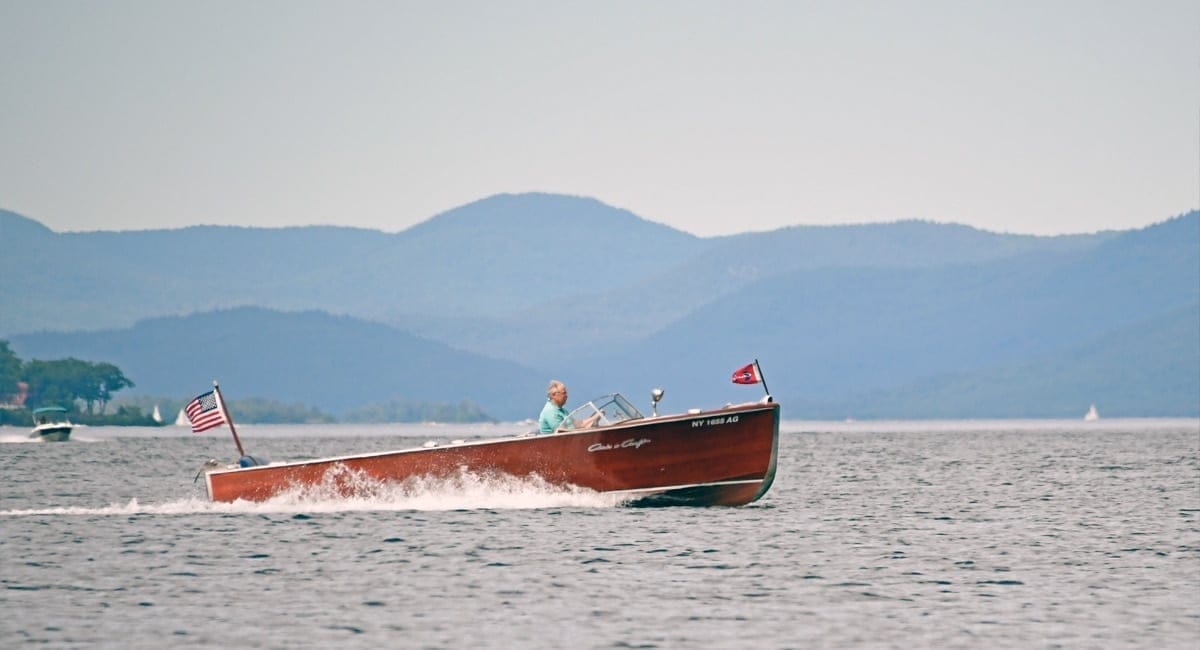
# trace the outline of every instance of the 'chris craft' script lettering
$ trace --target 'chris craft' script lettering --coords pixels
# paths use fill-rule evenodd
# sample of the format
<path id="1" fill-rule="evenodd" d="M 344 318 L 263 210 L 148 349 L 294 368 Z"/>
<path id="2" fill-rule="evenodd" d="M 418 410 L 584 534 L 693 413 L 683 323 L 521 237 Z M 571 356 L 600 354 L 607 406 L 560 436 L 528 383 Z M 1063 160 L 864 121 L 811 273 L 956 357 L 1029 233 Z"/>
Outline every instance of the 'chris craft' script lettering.
<path id="1" fill-rule="evenodd" d="M 618 444 L 598 443 L 594 443 L 587 448 L 588 452 L 592 452 L 601 451 L 624 448 L 632 448 L 637 449 L 646 444 L 653 442 L 649 439 L 644 438 L 636 439 L 631 438 L 625 440 Z"/>

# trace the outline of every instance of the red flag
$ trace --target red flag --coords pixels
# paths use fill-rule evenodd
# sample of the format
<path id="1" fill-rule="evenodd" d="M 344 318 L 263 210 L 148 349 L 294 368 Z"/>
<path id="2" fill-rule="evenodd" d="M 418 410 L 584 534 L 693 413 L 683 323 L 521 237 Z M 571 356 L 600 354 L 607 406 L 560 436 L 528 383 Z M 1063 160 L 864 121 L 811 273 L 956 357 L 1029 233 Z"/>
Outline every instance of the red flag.
<path id="1" fill-rule="evenodd" d="M 197 433 L 228 423 L 228 420 L 220 403 L 213 390 L 194 398 L 185 408 L 186 414 L 192 425 L 192 432 Z"/>
<path id="2" fill-rule="evenodd" d="M 754 384 L 759 383 L 762 379 L 756 363 L 751 363 L 734 372 L 732 376 L 732 382 L 739 384 Z"/>

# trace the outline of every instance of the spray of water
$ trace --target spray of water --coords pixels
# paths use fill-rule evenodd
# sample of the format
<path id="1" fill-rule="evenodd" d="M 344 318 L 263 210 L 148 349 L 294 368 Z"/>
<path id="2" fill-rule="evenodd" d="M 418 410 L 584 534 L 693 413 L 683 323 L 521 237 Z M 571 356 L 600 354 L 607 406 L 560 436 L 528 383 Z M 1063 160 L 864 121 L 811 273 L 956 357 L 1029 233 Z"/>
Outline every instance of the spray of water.
<path id="1" fill-rule="evenodd" d="M 295 486 L 264 502 L 236 501 L 232 503 L 218 503 L 196 496 L 159 503 L 142 504 L 136 497 L 125 503 L 96 508 L 68 507 L 0 511 L 0 517 L 72 515 L 104 515 L 228 513 L 325 513 L 367 511 L 422 511 L 560 508 L 610 508 L 622 505 L 624 498 L 572 486 L 552 486 L 538 476 L 516 477 L 500 474 L 478 474 L 462 471 L 448 478 L 413 477 L 401 482 L 385 482 L 342 467 L 329 471 L 321 483 L 308 486 Z"/>

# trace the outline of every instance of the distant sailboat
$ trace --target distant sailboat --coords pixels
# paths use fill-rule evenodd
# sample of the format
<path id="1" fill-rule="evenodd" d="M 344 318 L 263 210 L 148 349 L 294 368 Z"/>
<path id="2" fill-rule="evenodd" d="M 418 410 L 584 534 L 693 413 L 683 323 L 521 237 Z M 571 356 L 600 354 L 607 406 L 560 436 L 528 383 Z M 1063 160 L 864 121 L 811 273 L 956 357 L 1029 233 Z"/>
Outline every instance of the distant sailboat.
<path id="1" fill-rule="evenodd" d="M 1091 421 L 1098 420 L 1099 416 L 1095 405 L 1093 403 L 1083 418 L 1085 421 Z"/>
<path id="2" fill-rule="evenodd" d="M 175 426 L 190 426 L 191 422 L 188 418 L 184 409 L 180 409 L 174 423 Z"/>
<path id="3" fill-rule="evenodd" d="M 158 405 L 156 404 L 153 410 L 152 417 L 155 422 L 161 424 L 163 421 L 160 410 Z"/>

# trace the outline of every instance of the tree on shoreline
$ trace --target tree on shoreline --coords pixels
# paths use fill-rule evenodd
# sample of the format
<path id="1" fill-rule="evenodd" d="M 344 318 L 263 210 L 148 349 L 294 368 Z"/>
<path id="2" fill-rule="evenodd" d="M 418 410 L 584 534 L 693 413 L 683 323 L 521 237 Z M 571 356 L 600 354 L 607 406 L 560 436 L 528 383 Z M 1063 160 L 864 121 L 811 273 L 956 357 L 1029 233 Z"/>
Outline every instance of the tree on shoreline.
<path id="1" fill-rule="evenodd" d="M 8 341 L 0 339 L 0 404 L 5 405 L 4 411 L 23 411 L 43 406 L 62 406 L 73 412 L 92 418 L 102 418 L 113 394 L 134 384 L 116 365 L 106 362 L 88 362 L 73 358 L 50 360 L 31 360 L 23 362 L 11 349 Z M 131 419 L 132 412 L 119 413 L 122 419 Z M 14 413 L 12 418 L 5 416 L 3 420 L 28 418 L 27 414 L 19 418 Z"/>
<path id="2" fill-rule="evenodd" d="M 59 404 L 73 408 L 78 401 L 86 405 L 86 414 L 95 414 L 97 403 L 101 414 L 114 392 L 134 385 L 119 368 L 110 363 L 93 363 L 71 358 L 56 360 L 31 360 L 25 364 L 22 373 L 29 386 L 28 404 L 40 405 Z"/>
<path id="3" fill-rule="evenodd" d="M 22 362 L 11 350 L 9 342 L 5 340 L 0 340 L 0 403 L 8 403 L 18 394 L 18 387 L 21 377 Z"/>

